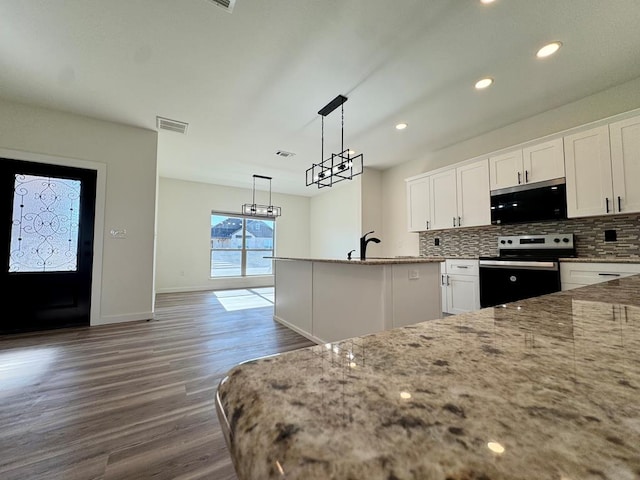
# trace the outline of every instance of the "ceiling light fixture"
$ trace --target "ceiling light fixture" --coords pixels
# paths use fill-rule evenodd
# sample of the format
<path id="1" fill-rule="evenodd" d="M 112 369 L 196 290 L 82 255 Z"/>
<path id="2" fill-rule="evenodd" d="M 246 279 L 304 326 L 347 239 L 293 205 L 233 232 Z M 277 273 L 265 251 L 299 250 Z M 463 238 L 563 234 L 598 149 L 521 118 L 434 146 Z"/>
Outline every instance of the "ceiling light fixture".
<path id="1" fill-rule="evenodd" d="M 489 77 L 488 77 L 481 79 L 476 82 L 475 87 L 477 89 L 484 89 L 490 86 L 494 83 L 493 79 Z"/>
<path id="2" fill-rule="evenodd" d="M 558 51 L 562 45 L 562 42 L 556 41 L 546 45 L 539 49 L 536 55 L 539 58 L 544 58 L 552 55 Z"/>
<path id="3" fill-rule="evenodd" d="M 347 96 L 339 95 L 317 112 L 322 117 L 321 152 L 321 159 L 320 163 L 313 163 L 311 167 L 306 170 L 306 186 L 315 185 L 319 188 L 330 187 L 334 184 L 344 180 L 350 180 L 355 176 L 362 174 L 363 170 L 363 153 L 353 157 L 353 150 L 345 149 L 344 144 L 344 104 L 347 100 Z M 331 157 L 324 158 L 324 118 L 339 107 L 341 107 L 341 149 L 339 153 L 331 153 Z"/>
<path id="4" fill-rule="evenodd" d="M 281 215 L 281 208 L 272 205 L 271 196 L 271 183 L 272 177 L 253 174 L 253 202 L 249 204 L 243 204 L 242 209 L 242 214 L 263 217 L 276 217 Z M 269 205 L 262 205 L 256 204 L 256 178 L 267 180 L 269 181 Z"/>
<path id="5" fill-rule="evenodd" d="M 489 4 L 494 2 L 496 0 L 480 0 L 481 2 L 481 3 L 485 4 Z"/>
<path id="6" fill-rule="evenodd" d="M 403 130 L 407 128 L 408 124 L 406 123 L 400 123 L 395 126 L 395 128 L 398 130 Z"/>

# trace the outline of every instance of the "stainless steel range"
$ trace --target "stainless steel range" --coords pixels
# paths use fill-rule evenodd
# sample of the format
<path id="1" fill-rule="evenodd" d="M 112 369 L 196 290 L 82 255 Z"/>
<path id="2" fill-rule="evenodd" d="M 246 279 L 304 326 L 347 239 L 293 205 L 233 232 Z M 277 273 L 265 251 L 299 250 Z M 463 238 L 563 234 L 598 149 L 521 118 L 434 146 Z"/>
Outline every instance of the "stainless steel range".
<path id="1" fill-rule="evenodd" d="M 480 277 L 480 299 L 481 307 L 489 307 L 558 291 L 561 289 L 560 280 L 559 257 L 575 257 L 574 234 L 550 234 L 543 235 L 502 236 L 498 238 L 498 257 L 480 257 L 479 265 Z"/>

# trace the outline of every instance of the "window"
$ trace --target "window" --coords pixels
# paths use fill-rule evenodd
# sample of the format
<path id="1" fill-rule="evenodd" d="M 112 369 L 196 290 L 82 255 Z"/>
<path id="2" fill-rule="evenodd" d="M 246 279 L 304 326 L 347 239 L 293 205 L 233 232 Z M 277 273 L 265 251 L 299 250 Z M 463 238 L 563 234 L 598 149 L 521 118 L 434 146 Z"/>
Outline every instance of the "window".
<path id="1" fill-rule="evenodd" d="M 232 216 L 214 212 L 211 216 L 211 277 L 228 277 L 262 275 L 272 275 L 272 260 L 263 258 L 274 255 L 274 240 L 275 220 L 236 215 Z"/>

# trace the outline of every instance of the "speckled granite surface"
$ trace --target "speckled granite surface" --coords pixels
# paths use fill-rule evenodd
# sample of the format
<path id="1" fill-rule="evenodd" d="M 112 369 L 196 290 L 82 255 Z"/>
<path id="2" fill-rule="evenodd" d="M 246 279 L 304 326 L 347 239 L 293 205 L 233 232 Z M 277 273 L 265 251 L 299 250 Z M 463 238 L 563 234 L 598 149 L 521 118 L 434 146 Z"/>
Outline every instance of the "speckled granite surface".
<path id="1" fill-rule="evenodd" d="M 358 259 L 357 260 L 355 254 L 353 260 L 339 259 L 328 259 L 306 258 L 274 257 L 264 257 L 267 258 L 272 258 L 276 260 L 305 261 L 309 261 L 327 263 L 354 264 L 357 265 L 376 265 L 399 264 L 422 263 L 436 263 L 445 261 L 444 257 L 407 257 L 385 258 L 372 258 L 362 261 Z"/>
<path id="2" fill-rule="evenodd" d="M 640 275 L 493 308 L 249 362 L 232 369 L 218 389 L 218 411 L 228 437 L 231 454 L 240 479 L 379 479 L 498 480 L 502 479 L 609 480 L 640 479 Z"/>

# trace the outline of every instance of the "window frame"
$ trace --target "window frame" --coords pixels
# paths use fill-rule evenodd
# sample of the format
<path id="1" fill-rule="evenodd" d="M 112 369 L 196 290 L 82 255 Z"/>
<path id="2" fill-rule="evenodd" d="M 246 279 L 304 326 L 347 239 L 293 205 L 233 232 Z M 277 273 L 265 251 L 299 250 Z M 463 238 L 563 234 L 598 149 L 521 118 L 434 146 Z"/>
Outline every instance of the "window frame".
<path id="1" fill-rule="evenodd" d="M 210 214 L 210 223 L 213 216 L 225 216 L 225 217 L 242 219 L 242 244 L 241 248 L 213 248 L 213 238 L 211 235 L 211 229 L 213 225 L 210 226 L 209 233 L 209 239 L 210 249 L 209 256 L 210 264 L 209 273 L 211 279 L 237 278 L 241 278 L 265 276 L 273 276 L 273 266 L 271 269 L 271 273 L 247 274 L 247 252 L 270 252 L 271 256 L 275 256 L 276 242 L 276 217 L 255 216 L 236 213 L 212 210 Z M 247 220 L 252 220 L 261 221 L 268 220 L 273 222 L 272 233 L 272 248 L 247 248 Z M 240 275 L 218 276 L 213 275 L 213 251 L 240 251 L 241 255 Z"/>

